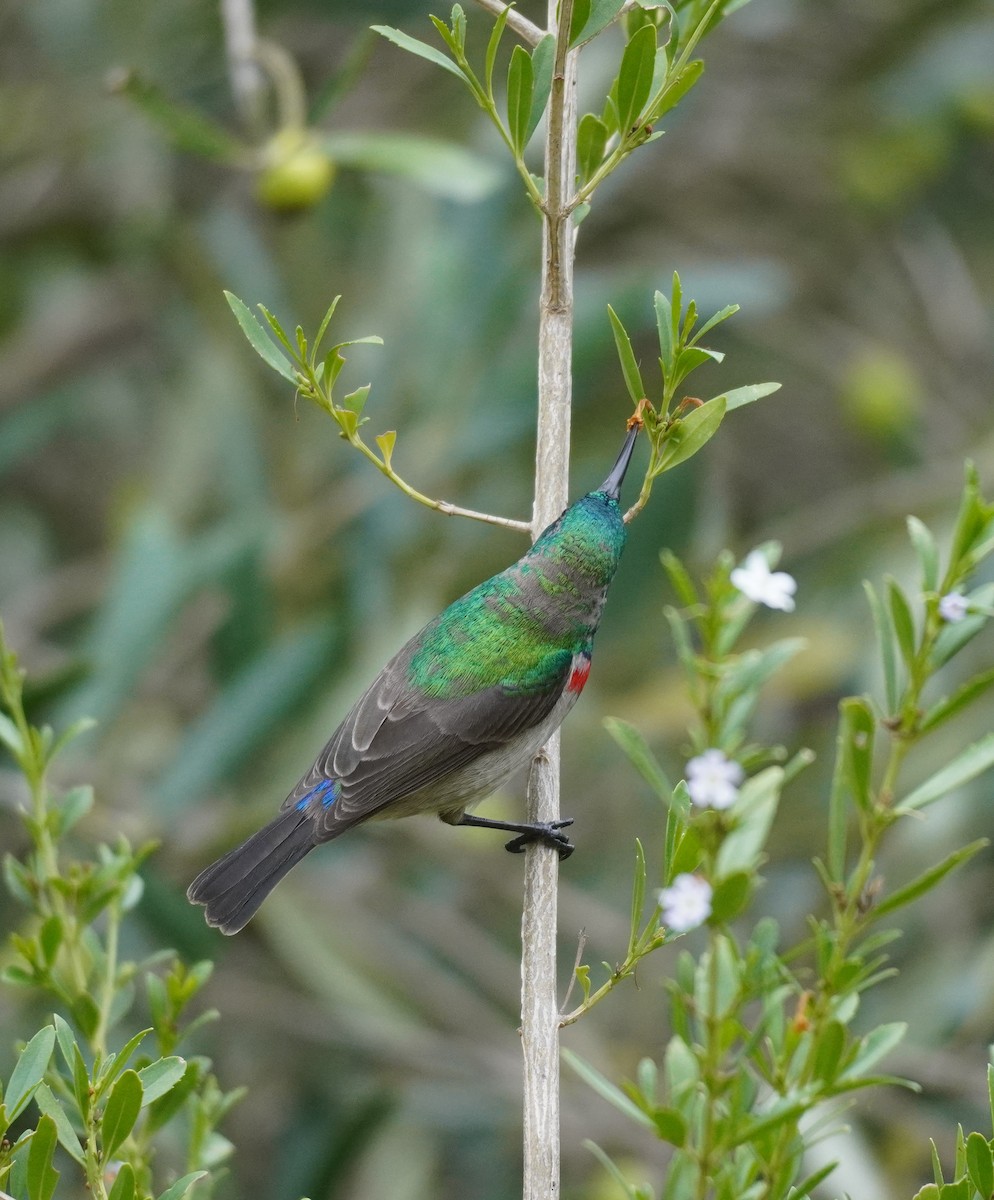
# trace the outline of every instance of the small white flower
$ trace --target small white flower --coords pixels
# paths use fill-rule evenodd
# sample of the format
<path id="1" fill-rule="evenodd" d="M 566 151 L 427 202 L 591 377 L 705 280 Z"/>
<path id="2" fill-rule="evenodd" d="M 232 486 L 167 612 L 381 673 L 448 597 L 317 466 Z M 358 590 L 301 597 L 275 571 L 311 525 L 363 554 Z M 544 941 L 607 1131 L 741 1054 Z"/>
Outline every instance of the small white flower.
<path id="1" fill-rule="evenodd" d="M 951 623 L 956 623 L 963 620 L 967 616 L 969 603 L 966 597 L 961 593 L 953 591 L 940 598 L 938 608 L 939 614 L 944 621 Z"/>
<path id="2" fill-rule="evenodd" d="M 683 873 L 675 878 L 671 886 L 661 889 L 658 894 L 659 903 L 662 909 L 662 921 L 669 929 L 679 933 L 686 932 L 704 923 L 711 914 L 713 890 L 708 881 L 698 875 Z"/>
<path id="3" fill-rule="evenodd" d="M 750 600 L 774 609 L 792 612 L 795 606 L 794 595 L 797 587 L 796 580 L 786 572 L 771 570 L 763 552 L 754 549 L 747 556 L 743 565 L 732 570 L 730 577 L 732 584 Z"/>
<path id="4" fill-rule="evenodd" d="M 738 797 L 739 787 L 745 777 L 740 763 L 730 759 L 719 749 L 712 748 L 689 760 L 686 767 L 687 785 L 692 803 L 703 808 L 727 809 L 733 805 Z"/>

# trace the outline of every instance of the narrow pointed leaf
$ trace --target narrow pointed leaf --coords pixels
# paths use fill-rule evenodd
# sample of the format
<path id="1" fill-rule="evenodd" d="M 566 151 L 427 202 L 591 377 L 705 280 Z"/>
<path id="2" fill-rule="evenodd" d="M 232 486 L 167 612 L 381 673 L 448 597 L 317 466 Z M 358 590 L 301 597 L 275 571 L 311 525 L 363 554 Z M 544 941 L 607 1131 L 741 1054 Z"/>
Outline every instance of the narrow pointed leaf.
<path id="1" fill-rule="evenodd" d="M 894 713 L 898 706 L 898 690 L 896 636 L 888 610 L 884 606 L 873 587 L 868 581 L 864 581 L 864 587 L 870 607 L 880 647 L 887 709 L 888 713 Z"/>
<path id="2" fill-rule="evenodd" d="M 43 1083 L 35 1090 L 34 1100 L 41 1112 L 53 1120 L 59 1142 L 67 1153 L 81 1166 L 86 1162 L 81 1143 L 67 1116 L 63 1106 L 57 1100 L 47 1084 Z"/>
<path id="3" fill-rule="evenodd" d="M 138 1117 L 142 1105 L 143 1093 L 142 1085 L 137 1072 L 129 1068 L 117 1080 L 108 1098 L 101 1122 L 102 1145 L 104 1156 L 109 1159 L 130 1134 Z"/>
<path id="4" fill-rule="evenodd" d="M 922 591 L 936 591 L 938 585 L 939 562 L 938 552 L 934 537 L 926 525 L 915 516 L 908 516 L 907 521 L 908 532 L 920 564 L 922 575 Z"/>
<path id="5" fill-rule="evenodd" d="M 724 307 L 707 320 L 696 332 L 687 345 L 696 345 L 700 339 L 716 326 L 729 318 L 740 310 L 739 304 L 732 304 Z"/>
<path id="6" fill-rule="evenodd" d="M 627 389 L 632 400 L 636 404 L 645 397 L 646 392 L 634 354 L 630 339 L 623 325 L 611 306 L 608 304 L 608 312 L 617 351 Z"/>
<path id="7" fill-rule="evenodd" d="M 576 46 L 590 40 L 616 20 L 626 0 L 591 0 L 588 13 L 582 25 L 573 36 L 571 45 Z"/>
<path id="8" fill-rule="evenodd" d="M 181 1080 L 186 1070 L 187 1065 L 186 1060 L 178 1056 L 168 1056 L 143 1068 L 138 1074 L 142 1089 L 142 1105 L 148 1104 L 165 1094 Z"/>
<path id="9" fill-rule="evenodd" d="M 206 1177 L 209 1173 L 203 1169 L 189 1173 L 180 1178 L 158 1197 L 158 1200 L 180 1200 L 197 1181 Z"/>
<path id="10" fill-rule="evenodd" d="M 484 78 L 487 94 L 492 99 L 493 91 L 493 73 L 498 49 L 504 33 L 510 13 L 510 7 L 505 7 L 498 17 L 495 23 L 489 39 L 485 59 L 485 69 Z"/>
<path id="11" fill-rule="evenodd" d="M 521 45 L 514 47 L 509 65 L 507 81 L 507 114 L 508 132 L 512 146 L 517 157 L 522 155 L 527 138 L 528 128 L 534 91 L 533 67 L 531 58 Z"/>
<path id="12" fill-rule="evenodd" d="M 971 1132 L 967 1139 L 966 1152 L 967 1170 L 972 1184 L 981 1197 L 987 1200 L 994 1194 L 994 1155 L 987 1139 L 977 1132 Z"/>
<path id="13" fill-rule="evenodd" d="M 241 300 L 232 293 L 225 290 L 224 295 L 242 330 L 249 342 L 263 360 L 274 370 L 296 386 L 297 378 L 296 372 L 290 362 L 277 348 L 274 342 L 267 334 L 260 323 Z"/>
<path id="14" fill-rule="evenodd" d="M 916 640 L 914 621 L 909 603 L 902 590 L 893 578 L 887 577 L 886 583 L 889 607 L 899 650 L 909 670 L 915 656 Z"/>
<path id="15" fill-rule="evenodd" d="M 879 1026 L 862 1039 L 857 1054 L 839 1079 L 850 1081 L 857 1077 L 865 1075 L 867 1070 L 888 1054 L 903 1038 L 907 1029 L 907 1024 L 903 1022 L 894 1022 Z"/>
<path id="16" fill-rule="evenodd" d="M 654 70 L 656 47 L 656 28 L 652 25 L 643 25 L 633 34 L 624 51 L 616 86 L 616 100 L 618 109 L 619 131 L 623 138 L 636 123 L 650 95 Z"/>
<path id="17" fill-rule="evenodd" d="M 51 1117 L 43 1115 L 37 1125 L 34 1133 L 30 1140 L 27 1165 L 27 1183 L 29 1200 L 51 1200 L 61 1173 L 53 1168 L 52 1161 L 58 1141 L 56 1127 Z"/>
<path id="18" fill-rule="evenodd" d="M 667 436 L 660 460 L 660 471 L 668 470 L 694 455 L 714 436 L 725 415 L 726 410 L 724 398 L 718 397 L 693 410 L 686 416 L 674 421 Z"/>
<path id="19" fill-rule="evenodd" d="M 466 82 L 464 74 L 456 64 L 446 55 L 435 47 L 420 41 L 394 28 L 381 25 L 372 25 L 371 29 L 404 50 L 429 61 L 441 67 L 458 78 Z"/>
<path id="20" fill-rule="evenodd" d="M 700 60 L 693 60 L 669 78 L 663 88 L 654 96 L 646 118 L 653 123 L 672 110 L 697 83 L 703 74 L 705 64 Z"/>
<path id="21" fill-rule="evenodd" d="M 746 385 L 721 394 L 726 403 L 726 413 L 779 391 L 782 385 L 776 382 L 766 382 L 752 385 Z"/>
<path id="22" fill-rule="evenodd" d="M 644 850 L 640 840 L 636 837 L 636 857 L 633 875 L 633 885 L 631 909 L 630 938 L 628 952 L 630 956 L 634 952 L 638 939 L 645 896 L 646 876 L 646 867 Z"/>
<path id="23" fill-rule="evenodd" d="M 573 1052 L 564 1049 L 561 1054 L 565 1062 L 596 1092 L 616 1108 L 637 1123 L 651 1130 L 655 1129 L 652 1119 L 615 1085 L 588 1063 Z"/>
<path id="24" fill-rule="evenodd" d="M 664 374 L 667 378 L 672 370 L 675 346 L 672 325 L 672 308 L 670 300 L 661 292 L 654 292 L 654 305 L 657 321 L 657 329 L 660 347 L 660 358 Z M 678 280 L 676 273 L 673 280 Z"/>
<path id="25" fill-rule="evenodd" d="M 577 136 L 577 163 L 581 181 L 586 182 L 593 176 L 604 160 L 607 141 L 607 129 L 600 117 L 593 113 L 587 113 L 580 119 Z"/>
<path id="26" fill-rule="evenodd" d="M 341 299 L 341 294 L 335 296 L 325 313 L 319 326 L 311 347 L 312 366 L 316 362 L 317 356 L 322 342 L 339 303 Z"/>
<path id="27" fill-rule="evenodd" d="M 994 667 L 960 685 L 956 691 L 949 696 L 942 698 L 926 712 L 920 723 L 919 728 L 922 733 L 935 728 L 955 715 L 994 686 Z"/>
<path id="28" fill-rule="evenodd" d="M 869 915 L 871 920 L 876 920 L 912 902 L 938 885 L 945 877 L 959 866 L 965 863 L 990 844 L 987 838 L 979 839 L 952 853 L 935 866 L 924 872 L 910 883 L 896 890 L 876 905 Z"/>
<path id="29" fill-rule="evenodd" d="M 842 767 L 845 782 L 857 807 L 866 812 L 872 808 L 871 780 L 874 739 L 876 724 L 874 714 L 866 701 L 859 697 L 848 697 L 840 703 L 845 731 L 842 747 Z"/>
<path id="30" fill-rule="evenodd" d="M 962 752 L 949 763 L 910 793 L 900 804 L 897 811 L 902 812 L 923 808 L 969 782 L 994 765 L 994 733 L 991 733 Z"/>
<path id="31" fill-rule="evenodd" d="M 533 82 L 533 88 L 525 135 L 525 145 L 529 141 L 536 129 L 545 111 L 551 90 L 555 51 L 555 38 L 548 33 L 537 45 L 531 55 Z"/>
<path id="32" fill-rule="evenodd" d="M 640 731 L 633 726 L 617 718 L 609 717 L 604 720 L 605 727 L 656 795 L 667 805 L 670 801 L 673 789 L 663 770 Z"/>
<path id="33" fill-rule="evenodd" d="M 12 1121 L 23 1111 L 44 1077 L 55 1044 L 56 1032 L 52 1025 L 45 1025 L 33 1036 L 22 1051 L 10 1075 L 4 1094 L 4 1100 L 8 1120 Z"/>
<path id="34" fill-rule="evenodd" d="M 133 1167 L 130 1163 L 122 1163 L 119 1168 L 112 1187 L 108 1195 L 108 1200 L 135 1200 L 136 1192 L 136 1184 Z"/>

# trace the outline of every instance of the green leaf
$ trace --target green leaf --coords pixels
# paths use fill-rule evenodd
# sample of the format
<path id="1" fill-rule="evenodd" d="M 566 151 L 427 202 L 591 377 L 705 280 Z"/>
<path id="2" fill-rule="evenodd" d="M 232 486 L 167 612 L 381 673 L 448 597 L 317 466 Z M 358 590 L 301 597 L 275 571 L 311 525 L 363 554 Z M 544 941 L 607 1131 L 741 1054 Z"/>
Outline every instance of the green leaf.
<path id="1" fill-rule="evenodd" d="M 604 719 L 604 726 L 654 792 L 667 805 L 672 795 L 673 788 L 640 731 L 633 726 L 617 718 L 609 717 Z"/>
<path id="2" fill-rule="evenodd" d="M 726 403 L 726 413 L 774 393 L 780 389 L 782 384 L 774 382 L 767 382 L 751 385 L 746 385 L 723 393 L 714 399 L 723 398 Z"/>
<path id="3" fill-rule="evenodd" d="M 86 815 L 91 811 L 94 801 L 94 793 L 91 785 L 82 785 L 72 789 L 61 798 L 58 804 L 57 810 L 59 834 L 64 835 L 68 832 Z"/>
<path id="4" fill-rule="evenodd" d="M 986 1138 L 977 1132 L 971 1132 L 967 1138 L 966 1149 L 967 1168 L 971 1183 L 984 1200 L 988 1200 L 994 1193 L 994 1155 Z"/>
<path id="5" fill-rule="evenodd" d="M 888 577 L 885 579 L 891 616 L 899 649 L 906 665 L 909 669 L 914 660 L 916 648 L 916 636 L 913 616 L 907 599 L 894 578 Z"/>
<path id="6" fill-rule="evenodd" d="M 619 359 L 627 388 L 633 403 L 637 404 L 647 395 L 634 354 L 630 339 L 623 325 L 610 305 L 608 305 L 608 313 Z"/>
<path id="7" fill-rule="evenodd" d="M 97 1087 L 97 1097 L 103 1094 L 123 1071 L 131 1057 L 152 1030 L 147 1028 L 133 1035 L 117 1054 L 109 1056 L 102 1069 Z"/>
<path id="8" fill-rule="evenodd" d="M 618 109 L 619 133 L 623 139 L 636 124 L 650 95 L 654 71 L 656 48 L 656 28 L 652 25 L 643 25 L 632 35 L 624 51 L 616 84 L 616 100 Z"/>
<path id="9" fill-rule="evenodd" d="M 86 1161 L 81 1143 L 62 1106 L 46 1083 L 41 1083 L 35 1091 L 34 1099 L 40 1111 L 52 1120 L 55 1127 L 59 1143 L 74 1160 L 82 1166 Z"/>
<path id="10" fill-rule="evenodd" d="M 700 602 L 698 595 L 690 576 L 680 559 L 668 549 L 660 551 L 660 560 L 674 589 L 683 605 L 693 608 Z"/>
<path id="11" fill-rule="evenodd" d="M 667 431 L 660 461 L 659 472 L 669 470 L 698 452 L 715 434 L 725 415 L 725 401 L 721 396 L 692 410 L 687 416 L 675 419 Z"/>
<path id="12" fill-rule="evenodd" d="M 372 30 L 406 51 L 429 61 L 441 67 L 458 78 L 466 82 L 463 71 L 446 55 L 435 47 L 414 38 L 394 28 L 381 25 L 372 25 Z"/>
<path id="13" fill-rule="evenodd" d="M 694 347 L 703 336 L 720 323 L 728 319 L 740 310 L 740 306 L 736 304 L 732 304 L 726 306 L 717 312 L 700 327 L 687 344 Z"/>
<path id="14" fill-rule="evenodd" d="M 13 1122 L 28 1104 L 43 1079 L 55 1044 L 56 1032 L 52 1025 L 45 1025 L 33 1036 L 21 1052 L 8 1081 L 4 1095 L 4 1101 L 8 1121 Z"/>
<path id="15" fill-rule="evenodd" d="M 289 360 L 277 347 L 258 321 L 243 302 L 231 292 L 225 290 L 224 295 L 242 330 L 249 342 L 263 360 L 273 369 L 296 387 L 298 382 L 296 371 Z"/>
<path id="16" fill-rule="evenodd" d="M 653 98 L 647 114 L 648 121 L 653 124 L 674 108 L 697 83 L 703 74 L 705 64 L 700 60 L 692 60 L 666 80 L 664 85 Z"/>
<path id="17" fill-rule="evenodd" d="M 590 0 L 589 11 L 583 23 L 571 38 L 571 46 L 574 47 L 590 40 L 616 20 L 626 0 Z"/>
<path id="18" fill-rule="evenodd" d="M 129 1068 L 117 1080 L 108 1098 L 101 1121 L 102 1148 L 105 1159 L 110 1159 L 132 1131 L 142 1106 L 143 1096 L 142 1083 L 137 1072 Z"/>
<path id="19" fill-rule="evenodd" d="M 938 588 L 939 566 L 938 552 L 934 537 L 926 525 L 915 516 L 907 516 L 907 526 L 909 535 L 919 561 L 922 575 L 922 590 L 926 592 L 934 591 Z"/>
<path id="20" fill-rule="evenodd" d="M 831 1019 L 825 1025 L 817 1038 L 814 1051 L 813 1072 L 815 1079 L 824 1084 L 831 1084 L 838 1074 L 845 1048 L 847 1035 L 843 1023 Z"/>
<path id="21" fill-rule="evenodd" d="M 676 343 L 673 327 L 673 312 L 671 302 L 661 291 L 655 291 L 654 296 L 654 308 L 656 315 L 658 336 L 660 347 L 660 359 L 664 378 L 668 378 L 672 371 Z M 679 289 L 679 276 L 674 272 L 674 291 Z M 677 320 L 679 320 L 679 305 L 677 311 Z"/>
<path id="22" fill-rule="evenodd" d="M 545 111 L 551 90 L 555 53 L 555 37 L 548 33 L 538 44 L 533 51 L 531 57 L 533 81 L 533 88 L 524 141 L 525 146 L 534 133 Z"/>
<path id="23" fill-rule="evenodd" d="M 727 923 L 733 920 L 744 911 L 751 897 L 754 876 L 751 871 L 736 871 L 719 880 L 715 886 L 712 898 L 712 907 L 711 920 L 717 923 Z"/>
<path id="24" fill-rule="evenodd" d="M 390 467 L 391 463 L 393 450 L 396 440 L 396 431 L 391 430 L 376 436 L 375 441 L 381 452 L 385 465 Z"/>
<path id="25" fill-rule="evenodd" d="M 498 49 L 504 33 L 510 13 L 510 7 L 505 7 L 498 16 L 489 39 L 485 59 L 485 69 L 484 78 L 488 97 L 493 98 L 493 73 Z"/>
<path id="26" fill-rule="evenodd" d="M 655 1127 L 650 1116 L 641 1109 L 620 1089 L 588 1063 L 570 1050 L 564 1049 L 562 1053 L 563 1060 L 596 1092 L 616 1108 L 637 1123 L 653 1131 Z"/>
<path id="27" fill-rule="evenodd" d="M 577 163 L 581 181 L 586 182 L 593 176 L 604 160 L 607 142 L 607 129 L 600 117 L 593 113 L 587 113 L 580 119 L 577 135 Z"/>
<path id="28" fill-rule="evenodd" d="M 158 1200 L 180 1200 L 198 1180 L 202 1179 L 209 1175 L 207 1171 L 201 1170 L 192 1172 L 182 1177 L 158 1197 Z"/>
<path id="29" fill-rule="evenodd" d="M 132 1164 L 124 1162 L 120 1165 L 108 1196 L 108 1200 L 135 1200 L 136 1192 L 136 1183 Z"/>
<path id="30" fill-rule="evenodd" d="M 876 920 L 912 902 L 934 888 L 952 871 L 969 860 L 989 845 L 988 839 L 979 839 L 951 854 L 908 884 L 896 890 L 875 906 L 869 915 L 871 920 Z"/>
<path id="31" fill-rule="evenodd" d="M 409 180 L 428 193 L 461 203 L 474 203 L 490 195 L 502 184 L 502 172 L 495 162 L 456 143 L 438 138 L 364 130 L 326 132 L 321 135 L 321 145 L 340 166 L 348 166 L 358 170 L 390 173 Z"/>
<path id="32" fill-rule="evenodd" d="M 901 802 L 895 811 L 906 812 L 922 808 L 944 797 L 951 792 L 969 782 L 994 765 L 994 733 L 991 733 L 961 752 L 949 763 L 916 788 Z"/>
<path id="33" fill-rule="evenodd" d="M 175 103 L 164 94 L 160 88 L 144 80 L 134 70 L 120 73 L 111 83 L 111 90 L 127 97 L 162 131 L 177 148 L 200 157 L 224 163 L 236 164 L 244 161 L 246 148 L 221 127 L 206 119 L 195 109 Z"/>
<path id="34" fill-rule="evenodd" d="M 874 739 L 876 724 L 875 717 L 868 703 L 861 697 L 847 697 L 840 704 L 842 724 L 840 739 L 841 768 L 844 782 L 854 803 L 862 812 L 869 812 L 873 806 L 871 779 Z"/>
<path id="35" fill-rule="evenodd" d="M 138 1074 L 139 1080 L 142 1087 L 142 1105 L 148 1104 L 165 1094 L 181 1080 L 187 1068 L 186 1060 L 178 1056 L 170 1056 L 161 1059 L 143 1068 Z"/>
<path id="36" fill-rule="evenodd" d="M 53 1018 L 60 1051 L 72 1077 L 74 1094 L 81 1111 L 84 1115 L 89 1111 L 89 1090 L 90 1082 L 85 1063 L 71 1027 L 58 1013 Z"/>
<path id="37" fill-rule="evenodd" d="M 16 760 L 20 762 L 23 758 L 23 740 L 14 722 L 0 712 L 0 741 L 6 745 Z"/>
<path id="38" fill-rule="evenodd" d="M 630 935 L 628 951 L 629 957 L 634 953 L 641 925 L 642 910 L 644 906 L 646 879 L 646 867 L 644 850 L 640 840 L 636 838 L 636 856 L 633 877 L 633 888 L 632 893 Z"/>
<path id="39" fill-rule="evenodd" d="M 879 1026 L 861 1039 L 857 1053 L 840 1077 L 840 1081 L 849 1080 L 865 1075 L 868 1070 L 891 1051 L 902 1040 L 907 1029 L 907 1024 L 903 1022 L 894 1022 Z"/>
<path id="40" fill-rule="evenodd" d="M 584 1139 L 582 1143 L 584 1147 L 594 1155 L 619 1187 L 627 1200 L 639 1200 L 639 1193 L 626 1178 L 620 1169 L 599 1145 L 590 1139 Z"/>
<path id="41" fill-rule="evenodd" d="M 310 360 L 312 367 L 316 365 L 319 350 L 341 298 L 340 294 L 334 297 L 325 313 L 319 326 L 311 347 Z"/>
<path id="42" fill-rule="evenodd" d="M 895 643 L 896 636 L 889 613 L 884 607 L 874 588 L 868 581 L 864 581 L 864 588 L 870 606 L 881 654 L 887 710 L 890 714 L 896 712 L 899 702 L 897 668 L 897 657 Z"/>
<path id="43" fill-rule="evenodd" d="M 523 48 L 519 45 L 514 47 L 508 68 L 507 85 L 507 110 L 508 132 L 512 147 L 516 157 L 520 158 L 526 144 L 534 87 L 533 67 L 531 58 Z"/>
<path id="44" fill-rule="evenodd" d="M 676 1109 L 660 1107 L 654 1108 L 651 1114 L 659 1139 L 678 1147 L 684 1145 L 687 1135 L 687 1124 L 684 1118 Z"/>
<path id="45" fill-rule="evenodd" d="M 948 697 L 943 697 L 930 708 L 921 719 L 918 729 L 923 733 L 935 728 L 955 715 L 994 686 L 994 667 L 967 681 Z"/>
<path id="46" fill-rule="evenodd" d="M 716 859 L 717 878 L 722 878 L 739 871 L 752 871 L 758 863 L 777 809 L 783 778 L 783 768 L 773 766 L 744 781 L 732 813 L 736 823 L 722 843 Z"/>
<path id="47" fill-rule="evenodd" d="M 42 1115 L 30 1140 L 27 1165 L 27 1183 L 29 1200 L 51 1200 L 61 1173 L 53 1167 L 52 1162 L 58 1140 L 55 1122 L 50 1116 Z"/>

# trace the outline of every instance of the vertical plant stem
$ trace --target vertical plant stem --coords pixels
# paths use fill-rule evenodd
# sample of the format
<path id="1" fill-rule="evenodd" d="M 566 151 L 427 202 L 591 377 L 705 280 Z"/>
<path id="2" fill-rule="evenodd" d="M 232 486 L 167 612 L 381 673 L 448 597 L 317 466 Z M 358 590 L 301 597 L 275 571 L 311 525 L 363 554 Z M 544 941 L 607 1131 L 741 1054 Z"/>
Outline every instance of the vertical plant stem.
<path id="1" fill-rule="evenodd" d="M 538 414 L 533 532 L 535 536 L 564 509 L 567 500 L 570 429 L 574 227 L 563 205 L 575 179 L 576 113 L 576 55 L 567 50 L 573 0 L 549 0 L 547 28 L 557 36 L 556 57 L 550 101 L 545 152 L 546 193 L 543 227 L 543 262 L 539 335 Z M 532 844 L 526 854 L 522 928 L 522 1033 L 524 1068 L 524 1200 L 557 1200 L 560 1185 L 558 1012 L 556 962 L 558 855 L 548 847 Z M 532 764 L 528 790 L 529 820 L 546 822 L 559 820 L 559 736 L 557 732 Z"/>
<path id="2" fill-rule="evenodd" d="M 257 133 L 263 117 L 265 82 L 257 60 L 257 38 L 253 0 L 220 0 L 220 10 L 232 92 L 243 124 L 248 132 Z"/>

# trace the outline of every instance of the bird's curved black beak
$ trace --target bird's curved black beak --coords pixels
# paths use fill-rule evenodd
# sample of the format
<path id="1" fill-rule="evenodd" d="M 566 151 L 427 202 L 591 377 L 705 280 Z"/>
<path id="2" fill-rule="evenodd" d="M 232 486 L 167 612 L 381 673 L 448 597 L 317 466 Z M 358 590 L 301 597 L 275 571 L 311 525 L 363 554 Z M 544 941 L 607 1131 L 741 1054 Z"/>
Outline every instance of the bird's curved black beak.
<path id="1" fill-rule="evenodd" d="M 628 433 L 624 444 L 613 468 L 608 476 L 598 490 L 603 493 L 609 498 L 617 501 L 620 496 L 620 490 L 631 459 L 636 439 L 640 428 L 640 424 L 633 424 Z"/>

